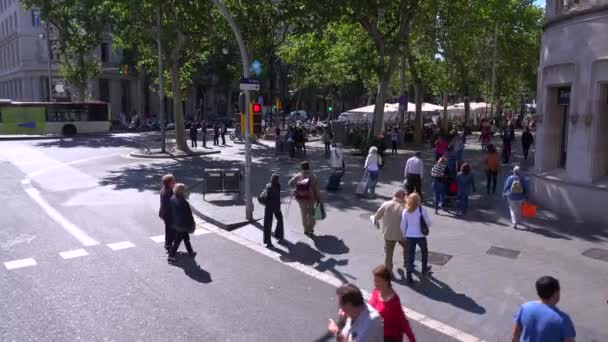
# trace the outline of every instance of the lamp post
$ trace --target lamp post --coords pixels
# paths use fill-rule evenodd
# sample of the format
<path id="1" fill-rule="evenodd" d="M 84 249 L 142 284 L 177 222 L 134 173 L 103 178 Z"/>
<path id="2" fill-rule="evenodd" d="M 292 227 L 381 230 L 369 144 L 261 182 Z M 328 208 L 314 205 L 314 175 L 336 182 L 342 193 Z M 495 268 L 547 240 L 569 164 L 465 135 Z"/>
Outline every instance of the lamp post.
<path id="1" fill-rule="evenodd" d="M 246 220 L 253 220 L 253 205 L 251 193 L 251 174 L 252 154 L 251 147 L 250 126 L 249 128 L 251 112 L 249 113 L 250 94 L 248 90 L 244 90 L 246 105 L 244 109 L 245 117 L 245 165 L 244 176 L 245 194 L 246 216 Z M 245 43 L 237 26 L 224 4 L 219 0 L 211 0 L 218 8 L 230 27 L 234 34 L 238 44 L 242 60 L 243 75 L 244 79 L 249 77 L 249 61 Z"/>

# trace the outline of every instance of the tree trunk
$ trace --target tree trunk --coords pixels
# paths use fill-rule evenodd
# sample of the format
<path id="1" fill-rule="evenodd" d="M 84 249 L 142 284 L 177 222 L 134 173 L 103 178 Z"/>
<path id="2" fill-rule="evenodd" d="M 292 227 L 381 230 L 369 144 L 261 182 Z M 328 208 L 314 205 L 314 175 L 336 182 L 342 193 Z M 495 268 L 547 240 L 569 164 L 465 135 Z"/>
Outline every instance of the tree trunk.
<path id="1" fill-rule="evenodd" d="M 414 83 L 416 112 L 415 115 L 414 138 L 416 144 L 423 144 L 423 122 L 422 109 L 423 95 L 424 97 L 423 90 L 423 85 L 421 80 L 416 80 Z"/>
<path id="2" fill-rule="evenodd" d="M 298 93 L 296 101 L 295 111 L 298 111 L 299 109 L 300 102 L 301 98 L 301 93 L 299 90 Z"/>
<path id="3" fill-rule="evenodd" d="M 179 71 L 179 67 L 178 63 L 173 63 L 170 68 L 171 85 L 172 89 L 173 97 L 173 103 L 175 126 L 175 136 L 177 148 L 182 151 L 186 152 L 190 151 L 186 139 L 183 111 L 182 104 L 182 99 L 180 86 Z"/>
<path id="4" fill-rule="evenodd" d="M 382 78 L 379 83 L 378 92 L 376 98 L 374 111 L 373 115 L 372 126 L 372 130 L 370 131 L 370 135 L 377 136 L 381 135 L 384 129 L 384 119 L 383 121 L 385 103 L 386 97 L 388 91 L 391 74 L 387 72 Z"/>
<path id="5" fill-rule="evenodd" d="M 233 118 L 235 114 L 232 105 L 232 97 L 233 91 L 231 87 L 230 87 L 227 92 L 226 109 L 226 113 L 229 118 Z"/>
<path id="6" fill-rule="evenodd" d="M 407 111 L 407 99 L 405 95 L 407 90 L 406 83 L 406 60 L 405 53 L 401 54 L 400 77 L 400 88 L 399 95 L 406 99 L 405 104 L 405 108 L 400 110 L 400 116 L 399 127 L 403 128 L 405 125 L 405 114 Z M 401 103 L 400 106 L 401 108 Z"/>
<path id="7" fill-rule="evenodd" d="M 464 117 L 464 125 L 463 130 L 464 128 L 464 132 L 463 136 L 465 137 L 466 140 L 467 131 L 467 128 L 469 124 L 470 118 L 470 100 L 468 96 L 465 96 L 464 103 L 464 112 L 465 110 Z"/>
<path id="8" fill-rule="evenodd" d="M 79 77 L 76 88 L 77 88 L 77 98 L 79 102 L 83 102 L 85 101 L 88 77 L 87 78 L 86 67 L 84 57 L 83 55 L 79 55 L 78 58 L 78 67 L 79 71 L 78 73 L 80 77 Z"/>
<path id="9" fill-rule="evenodd" d="M 441 125 L 440 129 L 447 133 L 448 125 L 448 109 L 447 111 L 448 103 L 448 93 L 449 92 L 445 91 L 443 97 L 443 112 Z"/>

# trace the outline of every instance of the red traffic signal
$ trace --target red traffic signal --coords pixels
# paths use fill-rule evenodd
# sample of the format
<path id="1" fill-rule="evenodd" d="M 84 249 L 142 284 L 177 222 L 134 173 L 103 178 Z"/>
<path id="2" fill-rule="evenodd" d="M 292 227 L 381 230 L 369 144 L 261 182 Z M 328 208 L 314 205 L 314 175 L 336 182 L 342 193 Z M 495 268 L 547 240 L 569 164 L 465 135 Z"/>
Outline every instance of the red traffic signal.
<path id="1" fill-rule="evenodd" d="M 256 114 L 260 114 L 262 111 L 262 105 L 259 103 L 255 103 L 252 105 L 253 113 Z"/>

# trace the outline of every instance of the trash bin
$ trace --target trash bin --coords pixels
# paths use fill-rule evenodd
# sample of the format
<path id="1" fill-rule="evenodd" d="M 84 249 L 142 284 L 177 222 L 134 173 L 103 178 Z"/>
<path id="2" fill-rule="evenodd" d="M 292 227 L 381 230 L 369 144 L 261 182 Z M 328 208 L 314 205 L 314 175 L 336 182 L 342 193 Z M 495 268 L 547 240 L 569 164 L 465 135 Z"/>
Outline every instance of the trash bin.
<path id="1" fill-rule="evenodd" d="M 212 193 L 223 192 L 222 175 L 222 169 L 203 169 L 204 185 L 203 199 L 206 193 Z"/>
<path id="2" fill-rule="evenodd" d="M 224 169 L 223 172 L 224 175 L 223 180 L 223 192 L 240 192 L 241 186 L 240 187 L 241 181 L 241 173 L 239 169 Z"/>

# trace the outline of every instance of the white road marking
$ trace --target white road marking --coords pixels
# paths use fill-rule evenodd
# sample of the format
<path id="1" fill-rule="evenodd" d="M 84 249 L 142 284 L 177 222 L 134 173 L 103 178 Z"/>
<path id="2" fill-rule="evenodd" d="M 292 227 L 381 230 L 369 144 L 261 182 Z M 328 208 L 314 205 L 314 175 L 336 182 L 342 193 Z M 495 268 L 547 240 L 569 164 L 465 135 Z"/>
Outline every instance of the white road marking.
<path id="1" fill-rule="evenodd" d="M 84 249 L 75 249 L 77 250 L 73 250 L 61 252 L 59 253 L 62 258 L 65 259 L 70 259 L 85 256 L 89 255 L 88 254 L 88 252 Z"/>
<path id="2" fill-rule="evenodd" d="M 22 259 L 5 262 L 4 263 L 5 266 L 7 270 L 17 269 L 20 268 L 33 266 L 37 265 L 36 261 L 32 258 L 25 258 L 27 259 Z"/>
<path id="3" fill-rule="evenodd" d="M 165 236 L 163 235 L 157 235 L 159 236 L 154 236 L 150 237 L 150 239 L 157 243 L 160 243 L 165 241 Z"/>
<path id="4" fill-rule="evenodd" d="M 31 179 L 27 178 L 22 180 L 21 179 L 21 184 L 26 185 L 32 184 L 31 183 Z"/>
<path id="5" fill-rule="evenodd" d="M 55 209 L 45 200 L 42 197 L 37 189 L 33 188 L 28 188 L 24 190 L 51 218 L 60 225 L 69 233 L 81 243 L 85 246 L 91 246 L 100 244 L 96 240 L 92 238 L 71 222 Z"/>
<path id="6" fill-rule="evenodd" d="M 47 172 L 69 166 L 90 161 L 107 158 L 119 155 L 121 154 L 114 153 L 114 154 L 103 155 L 80 159 L 73 161 L 65 163 L 57 161 L 59 164 L 54 166 L 45 168 L 32 172 L 28 173 L 28 178 L 33 178 Z"/>
<path id="7" fill-rule="evenodd" d="M 128 241 L 121 241 L 123 242 L 112 243 L 107 245 L 109 248 L 115 251 L 125 249 L 136 247 L 132 242 Z"/>
<path id="8" fill-rule="evenodd" d="M 198 230 L 197 228 L 193 234 L 194 235 L 202 235 L 212 233 L 208 230 L 203 228 L 198 228 Z"/>
<path id="9" fill-rule="evenodd" d="M 284 265 L 295 269 L 333 286 L 336 287 L 343 285 L 341 281 L 333 276 L 319 271 L 312 267 L 297 263 L 284 263 L 280 258 L 280 254 L 272 251 L 259 244 L 253 242 L 237 235 L 210 224 L 195 215 L 195 222 L 201 226 L 203 221 L 206 229 L 229 240 L 239 244 L 282 263 Z M 440 322 L 406 307 L 402 307 L 409 320 L 413 320 L 425 326 L 430 329 L 434 330 L 451 337 L 462 342 L 484 342 L 483 340 L 446 324 Z M 371 295 L 368 291 L 362 290 L 363 295 L 369 299 Z"/>

